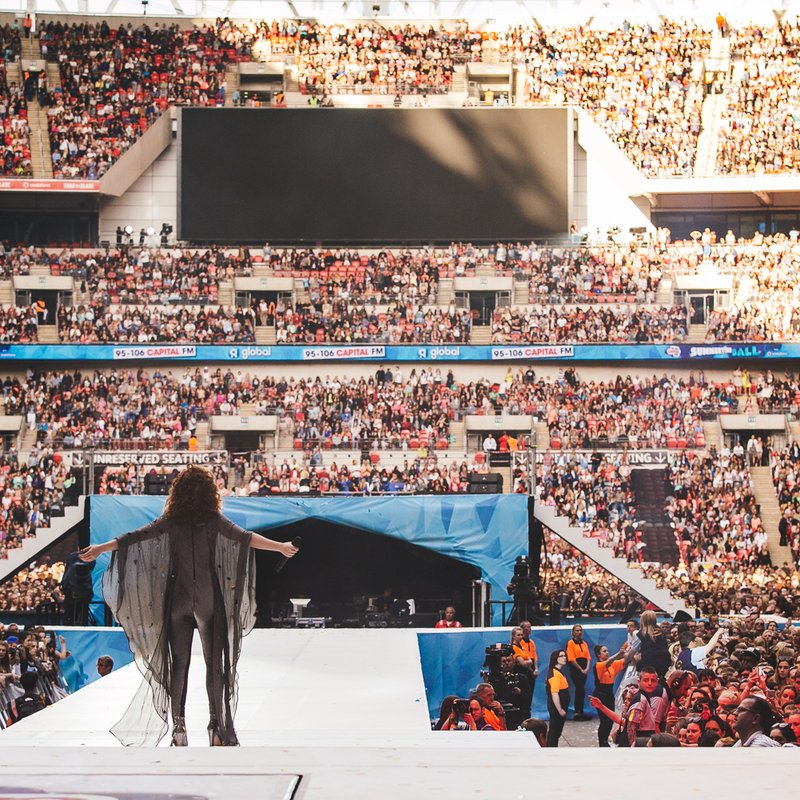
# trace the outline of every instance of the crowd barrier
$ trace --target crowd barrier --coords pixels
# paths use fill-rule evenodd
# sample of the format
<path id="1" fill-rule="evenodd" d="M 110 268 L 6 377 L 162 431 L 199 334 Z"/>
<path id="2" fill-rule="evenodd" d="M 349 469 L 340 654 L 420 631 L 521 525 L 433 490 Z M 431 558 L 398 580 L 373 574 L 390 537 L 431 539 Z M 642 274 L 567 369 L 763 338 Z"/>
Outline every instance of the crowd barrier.
<path id="1" fill-rule="evenodd" d="M 510 643 L 510 628 L 492 628 L 488 629 L 458 629 L 439 632 L 422 632 L 418 634 L 419 648 L 430 716 L 436 719 L 442 699 L 448 695 L 467 697 L 471 689 L 481 682 L 480 670 L 485 658 L 485 647 L 499 642 Z M 532 628 L 532 638 L 536 646 L 539 670 L 532 705 L 532 716 L 547 719 L 545 685 L 550 654 L 556 648 L 563 649 L 571 637 L 571 625 Z M 622 625 L 583 625 L 584 639 L 588 644 L 593 659 L 586 688 L 588 697 L 594 685 L 593 665 L 594 661 L 593 645 L 605 644 L 613 655 L 626 639 L 626 627 Z M 587 701 L 584 711 L 593 711 Z M 570 695 L 574 698 L 574 691 L 570 685 Z"/>

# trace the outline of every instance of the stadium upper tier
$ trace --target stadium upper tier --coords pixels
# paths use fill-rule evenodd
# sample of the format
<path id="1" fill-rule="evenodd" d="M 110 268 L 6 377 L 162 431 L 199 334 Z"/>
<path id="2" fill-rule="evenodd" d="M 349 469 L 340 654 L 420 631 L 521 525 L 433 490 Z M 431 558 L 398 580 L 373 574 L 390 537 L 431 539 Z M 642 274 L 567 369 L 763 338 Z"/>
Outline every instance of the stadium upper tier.
<path id="1" fill-rule="evenodd" d="M 800 243 L 783 236 L 716 243 L 710 234 L 691 242 L 671 244 L 577 246 L 556 248 L 510 242 L 482 248 L 456 242 L 446 248 L 358 250 L 348 249 L 208 249 L 128 247 L 98 251 L 87 249 L 39 249 L 0 246 L 0 284 L 17 303 L 0 306 L 0 341 L 10 343 L 247 343 L 264 345 L 363 344 L 516 344 L 780 342 L 800 339 L 796 270 L 800 255 Z M 701 319 L 678 287 L 686 280 L 711 295 L 724 285 L 725 293 Z M 484 305 L 477 309 L 472 297 L 477 290 Z"/>
<path id="2" fill-rule="evenodd" d="M 284 20 L 236 22 L 226 19 L 190 27 L 186 22 L 133 26 L 111 22 L 77 23 L 68 19 L 40 22 L 27 57 L 52 63 L 54 70 L 28 72 L 21 69 L 19 24 L 0 29 L 0 115 L 5 133 L 3 171 L 7 175 L 32 175 L 26 98 L 45 108 L 54 178 L 99 178 L 171 106 L 261 105 L 259 94 L 239 90 L 239 62 L 272 62 L 280 65 L 280 85 L 270 95 L 272 104 L 283 105 L 287 93 L 328 94 L 452 94 L 454 103 L 559 106 L 583 106 L 643 173 L 651 177 L 694 176 L 702 133 L 708 131 L 718 174 L 797 173 L 796 56 L 800 27 L 787 17 L 780 25 L 727 30 L 664 19 L 657 25 L 621 23 L 618 28 L 515 26 L 490 31 L 466 23 L 383 25 L 376 22 L 318 23 Z M 484 64 L 505 69 L 510 79 L 503 90 L 479 89 L 477 97 L 470 94 L 464 64 Z M 703 112 L 705 100 L 724 96 L 722 111 Z"/>

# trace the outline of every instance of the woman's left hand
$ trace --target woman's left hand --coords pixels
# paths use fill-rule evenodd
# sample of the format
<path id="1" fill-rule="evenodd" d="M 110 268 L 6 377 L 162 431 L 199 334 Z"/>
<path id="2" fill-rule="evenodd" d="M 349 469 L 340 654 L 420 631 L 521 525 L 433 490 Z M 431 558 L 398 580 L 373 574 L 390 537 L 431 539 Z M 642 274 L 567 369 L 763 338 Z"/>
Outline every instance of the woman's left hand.
<path id="1" fill-rule="evenodd" d="M 300 549 L 294 545 L 290 541 L 281 543 L 279 551 L 284 557 L 288 558 L 292 558 Z"/>

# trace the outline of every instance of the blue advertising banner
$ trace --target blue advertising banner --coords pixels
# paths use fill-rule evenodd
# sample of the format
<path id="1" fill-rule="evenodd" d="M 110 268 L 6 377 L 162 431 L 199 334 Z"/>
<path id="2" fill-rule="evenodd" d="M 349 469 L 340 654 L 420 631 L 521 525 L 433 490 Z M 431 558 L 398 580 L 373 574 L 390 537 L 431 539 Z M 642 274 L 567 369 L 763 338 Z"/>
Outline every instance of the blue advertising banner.
<path id="1" fill-rule="evenodd" d="M 466 629 L 437 632 L 428 632 L 417 634 L 430 717 L 436 718 L 442 701 L 447 694 L 465 697 L 483 680 L 480 673 L 485 657 L 485 648 L 499 642 L 510 643 L 510 628 L 470 630 Z M 554 649 L 563 649 L 571 637 L 571 626 L 533 627 L 531 637 L 536 647 L 539 671 L 539 676 L 536 681 L 532 706 L 532 715 L 547 719 L 545 682 L 550 655 Z M 593 666 L 595 661 L 593 648 L 594 644 L 605 644 L 613 654 L 627 638 L 625 625 L 593 625 L 581 623 L 584 630 L 584 639 L 589 646 Z M 590 676 L 586 687 L 588 696 L 594 687 L 593 669 L 590 669 Z M 584 710 L 593 712 L 587 701 Z M 570 686 L 570 694 L 574 696 L 574 690 Z"/>
<path id="2" fill-rule="evenodd" d="M 552 344 L 488 345 L 396 345 L 373 344 L 304 346 L 300 345 L 219 345 L 161 344 L 143 345 L 7 344 L 0 346 L 0 360 L 17 361 L 36 360 L 70 362 L 95 361 L 120 362 L 164 361 L 185 362 L 316 362 L 334 361 L 395 362 L 457 361 L 498 362 L 516 361 L 531 362 L 559 361 L 586 362 L 737 360 L 748 359 L 800 359 L 800 342 L 779 343 L 731 344 L 594 344 L 590 345 Z"/>

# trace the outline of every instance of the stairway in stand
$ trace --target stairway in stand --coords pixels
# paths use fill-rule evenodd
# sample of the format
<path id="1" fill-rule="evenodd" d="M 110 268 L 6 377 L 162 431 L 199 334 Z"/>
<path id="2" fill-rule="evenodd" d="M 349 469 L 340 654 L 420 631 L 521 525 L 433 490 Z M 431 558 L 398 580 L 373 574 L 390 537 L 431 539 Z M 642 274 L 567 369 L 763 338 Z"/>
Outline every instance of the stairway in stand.
<path id="1" fill-rule="evenodd" d="M 486 345 L 491 344 L 492 330 L 491 325 L 473 325 L 471 331 L 470 340 L 470 344 L 477 345 Z"/>
<path id="2" fill-rule="evenodd" d="M 771 560 L 774 565 L 791 564 L 793 560 L 791 549 L 787 546 L 780 544 L 779 525 L 781 517 L 781 513 L 771 469 L 768 465 L 763 467 L 750 467 L 754 496 L 758 505 L 763 526 L 768 538 L 768 546 Z"/>
<path id="3" fill-rule="evenodd" d="M 641 541 L 645 544 L 644 560 L 676 565 L 680 562 L 680 553 L 673 530 L 670 526 L 670 520 L 664 508 L 666 498 L 672 491 L 666 480 L 666 470 L 658 469 L 638 469 L 631 472 L 631 484 L 641 537 Z"/>

